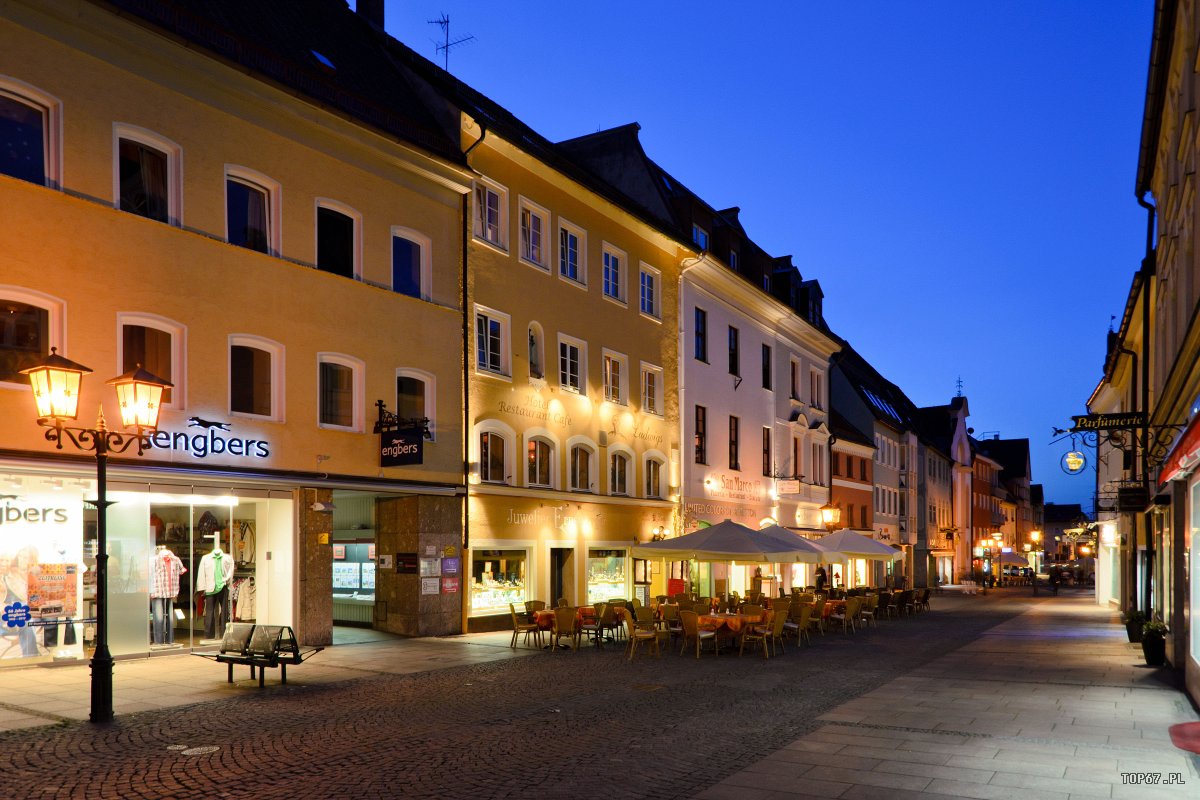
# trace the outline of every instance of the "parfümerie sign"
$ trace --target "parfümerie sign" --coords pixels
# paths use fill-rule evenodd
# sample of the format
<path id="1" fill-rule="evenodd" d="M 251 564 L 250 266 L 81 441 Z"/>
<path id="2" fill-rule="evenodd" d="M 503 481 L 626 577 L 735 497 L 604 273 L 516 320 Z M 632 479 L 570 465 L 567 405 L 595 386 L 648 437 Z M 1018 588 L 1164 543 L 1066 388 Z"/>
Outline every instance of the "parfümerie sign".
<path id="1" fill-rule="evenodd" d="M 1140 427 L 1146 423 L 1146 415 L 1142 412 L 1124 412 L 1122 413 L 1101 413 L 1078 416 L 1072 416 L 1074 423 L 1071 432 L 1129 429 Z"/>

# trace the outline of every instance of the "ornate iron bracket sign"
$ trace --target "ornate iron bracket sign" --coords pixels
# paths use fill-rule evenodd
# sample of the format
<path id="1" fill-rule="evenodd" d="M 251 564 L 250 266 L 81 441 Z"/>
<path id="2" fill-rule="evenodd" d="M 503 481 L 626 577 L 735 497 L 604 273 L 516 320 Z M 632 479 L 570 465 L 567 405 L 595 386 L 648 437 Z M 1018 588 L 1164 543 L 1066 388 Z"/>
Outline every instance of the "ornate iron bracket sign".
<path id="1" fill-rule="evenodd" d="M 376 403 L 378 414 L 373 431 L 380 436 L 380 467 L 388 467 L 421 464 L 423 460 L 423 441 L 431 438 L 428 418 L 403 418 L 387 410 L 383 401 L 379 399 Z"/>
<path id="2" fill-rule="evenodd" d="M 1152 472 L 1162 465 L 1179 434 L 1186 428 L 1187 423 L 1146 425 L 1146 416 L 1141 411 L 1111 414 L 1091 414 L 1072 417 L 1074 425 L 1069 429 L 1053 428 L 1053 445 L 1070 438 L 1072 450 L 1077 450 L 1080 444 L 1095 448 L 1104 443 L 1115 449 L 1125 450 L 1132 448 L 1134 453 L 1145 452 L 1148 469 Z"/>

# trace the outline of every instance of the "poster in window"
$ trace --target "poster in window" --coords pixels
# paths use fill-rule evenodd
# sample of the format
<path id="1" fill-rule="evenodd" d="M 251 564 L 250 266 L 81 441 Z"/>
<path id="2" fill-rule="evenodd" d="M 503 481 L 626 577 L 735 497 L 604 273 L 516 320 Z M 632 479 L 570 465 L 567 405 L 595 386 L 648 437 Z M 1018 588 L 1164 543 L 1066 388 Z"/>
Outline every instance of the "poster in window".
<path id="1" fill-rule="evenodd" d="M 332 585 L 334 589 L 356 589 L 360 588 L 360 565 L 356 562 L 349 563 L 336 563 L 332 565 L 333 567 Z"/>
<path id="2" fill-rule="evenodd" d="M 28 603 L 33 617 L 77 616 L 77 601 L 78 565 L 62 563 L 43 563 L 35 570 L 30 570 L 27 575 L 28 587 Z"/>
<path id="3" fill-rule="evenodd" d="M 333 545 L 332 548 L 334 560 L 344 560 L 346 556 L 346 550 L 345 545 Z"/>

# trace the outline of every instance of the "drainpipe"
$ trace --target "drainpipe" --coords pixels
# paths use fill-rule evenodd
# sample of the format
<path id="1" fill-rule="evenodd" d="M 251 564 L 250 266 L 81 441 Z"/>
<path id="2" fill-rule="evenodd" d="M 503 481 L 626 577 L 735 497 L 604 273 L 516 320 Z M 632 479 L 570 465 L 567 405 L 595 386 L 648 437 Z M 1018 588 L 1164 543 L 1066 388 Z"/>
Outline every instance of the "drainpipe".
<path id="1" fill-rule="evenodd" d="M 464 568 L 467 551 L 470 543 L 469 520 L 469 452 L 470 432 L 469 389 L 472 319 L 470 315 L 468 285 L 469 275 L 469 261 L 468 257 L 470 237 L 469 230 L 472 224 L 470 217 L 470 209 L 471 197 L 469 192 L 463 199 L 462 253 L 461 276 L 462 286 L 461 291 L 463 314 L 463 327 L 462 331 L 463 349 L 462 377 L 463 393 L 462 397 L 463 415 L 462 457 L 464 484 L 463 530 L 462 548 Z M 480 123 L 481 135 L 473 144 L 464 151 L 464 159 L 469 163 L 469 156 L 472 150 L 481 143 L 487 134 L 487 128 L 485 124 Z"/>
<path id="2" fill-rule="evenodd" d="M 1141 465 L 1142 481 L 1149 499 L 1150 495 L 1150 472 L 1148 446 L 1149 438 L 1149 359 L 1151 338 L 1150 319 L 1150 306 L 1152 298 L 1152 285 L 1156 270 L 1156 258 L 1154 243 L 1156 208 L 1140 194 L 1137 198 L 1138 204 L 1147 210 L 1147 222 L 1145 254 L 1142 264 L 1142 330 L 1141 365 L 1141 409 L 1145 416 L 1145 421 L 1142 426 L 1142 442 Z M 1152 525 L 1153 521 L 1151 512 L 1145 511 L 1142 518 L 1146 533 L 1146 574 L 1143 587 L 1143 610 L 1149 619 L 1151 615 L 1152 597 L 1151 589 L 1154 564 L 1155 546 Z M 1136 558 L 1134 570 L 1136 575 Z"/>
<path id="3" fill-rule="evenodd" d="M 1129 573 L 1127 578 L 1129 590 L 1121 608 L 1136 605 L 1136 515 L 1131 515 L 1134 521 L 1134 535 L 1130 546 Z M 1130 396 L 1129 403 L 1134 408 L 1144 407 L 1139 401 L 1139 358 L 1137 353 L 1122 346 L 1118 348 L 1117 353 L 1130 356 L 1132 360 Z M 1135 461 L 1134 466 L 1136 471 L 1137 466 Z"/>
<path id="4" fill-rule="evenodd" d="M 707 251 L 703 250 L 696 256 L 682 259 L 678 285 L 677 348 L 677 388 L 680 443 L 679 484 L 678 490 L 679 496 L 677 512 L 681 525 L 684 518 L 684 501 L 685 467 L 687 463 L 686 416 L 686 385 L 684 380 L 686 359 L 686 319 L 684 315 L 684 277 L 687 272 L 703 263 L 707 255 Z M 686 264 L 689 260 L 694 263 Z"/>

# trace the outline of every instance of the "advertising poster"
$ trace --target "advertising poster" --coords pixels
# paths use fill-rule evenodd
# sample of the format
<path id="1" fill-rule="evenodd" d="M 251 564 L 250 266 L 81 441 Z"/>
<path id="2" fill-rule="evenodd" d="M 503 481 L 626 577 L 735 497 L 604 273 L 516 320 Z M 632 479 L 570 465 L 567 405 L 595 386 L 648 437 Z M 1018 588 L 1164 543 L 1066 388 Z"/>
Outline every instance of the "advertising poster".
<path id="1" fill-rule="evenodd" d="M 28 575 L 29 603 L 34 617 L 79 616 L 78 612 L 77 593 L 79 570 L 78 564 L 44 563 Z"/>

